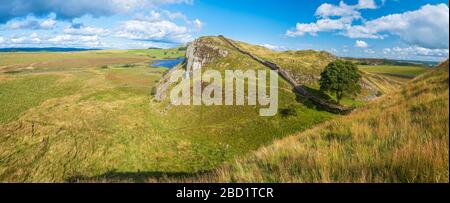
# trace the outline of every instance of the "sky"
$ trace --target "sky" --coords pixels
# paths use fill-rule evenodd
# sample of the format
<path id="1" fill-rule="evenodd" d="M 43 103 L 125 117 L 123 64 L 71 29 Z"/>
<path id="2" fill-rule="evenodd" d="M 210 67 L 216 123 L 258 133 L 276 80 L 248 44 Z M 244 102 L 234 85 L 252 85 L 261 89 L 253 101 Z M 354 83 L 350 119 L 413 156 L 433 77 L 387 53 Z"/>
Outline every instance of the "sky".
<path id="1" fill-rule="evenodd" d="M 112 49 L 126 49 L 156 47 L 167 48 L 183 45 L 201 36 L 223 35 L 229 38 L 263 46 L 276 51 L 313 49 L 327 51 L 339 56 L 439 61 L 449 57 L 449 9 L 447 0 L 290 0 L 131 0 L 0 0 L 0 48 L 35 47 L 66 47 Z"/>

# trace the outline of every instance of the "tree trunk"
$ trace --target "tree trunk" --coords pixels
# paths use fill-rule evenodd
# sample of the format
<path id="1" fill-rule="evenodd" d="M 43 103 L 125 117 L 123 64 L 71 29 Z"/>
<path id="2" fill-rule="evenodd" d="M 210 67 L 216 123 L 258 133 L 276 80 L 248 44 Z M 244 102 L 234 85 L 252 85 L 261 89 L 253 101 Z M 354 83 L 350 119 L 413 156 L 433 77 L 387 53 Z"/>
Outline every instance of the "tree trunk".
<path id="1" fill-rule="evenodd" d="M 337 102 L 339 105 L 343 96 L 343 92 L 339 91 L 335 93 L 337 94 L 336 95 Z"/>

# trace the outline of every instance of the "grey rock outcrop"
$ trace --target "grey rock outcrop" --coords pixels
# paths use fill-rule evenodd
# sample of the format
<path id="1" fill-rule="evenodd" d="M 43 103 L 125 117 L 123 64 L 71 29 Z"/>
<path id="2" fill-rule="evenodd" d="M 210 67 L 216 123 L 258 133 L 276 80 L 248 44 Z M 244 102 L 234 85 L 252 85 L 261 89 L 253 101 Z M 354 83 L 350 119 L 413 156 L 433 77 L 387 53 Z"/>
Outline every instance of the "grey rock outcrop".
<path id="1" fill-rule="evenodd" d="M 205 64 L 212 62 L 218 57 L 225 57 L 228 55 L 228 51 L 224 50 L 219 47 L 203 42 L 202 38 L 200 38 L 189 44 L 186 53 L 187 62 L 186 65 L 186 74 L 188 75 L 192 74 L 193 71 L 201 69 Z"/>
<path id="2" fill-rule="evenodd" d="M 203 38 L 199 38 L 194 41 L 188 45 L 186 52 L 186 61 L 178 66 L 168 71 L 163 77 L 160 81 L 156 88 L 156 92 L 154 97 L 154 101 L 160 102 L 166 99 L 168 90 L 172 84 L 169 79 L 170 79 L 171 74 L 177 70 L 184 69 L 185 71 L 185 77 L 190 77 L 194 70 L 201 70 L 203 66 L 215 60 L 219 57 L 224 57 L 228 56 L 229 52 L 222 48 L 213 44 L 205 42 Z"/>

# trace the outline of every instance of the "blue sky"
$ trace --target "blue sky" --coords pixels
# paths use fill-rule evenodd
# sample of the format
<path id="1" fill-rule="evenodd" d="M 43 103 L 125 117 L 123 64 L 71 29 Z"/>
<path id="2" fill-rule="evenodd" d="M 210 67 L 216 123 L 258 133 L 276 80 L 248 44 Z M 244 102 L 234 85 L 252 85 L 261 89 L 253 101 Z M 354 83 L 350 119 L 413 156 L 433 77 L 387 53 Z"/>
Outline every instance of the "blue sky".
<path id="1" fill-rule="evenodd" d="M 278 51 L 311 49 L 328 51 L 340 56 L 396 58 L 396 59 L 441 60 L 448 57 L 449 39 L 449 16 L 448 1 L 438 0 L 313 0 L 306 1 L 296 0 L 277 1 L 273 0 L 120 0 L 0 0 L 0 47 L 71 47 L 117 49 L 156 47 L 172 47 L 187 43 L 200 36 L 221 34 L 230 38 L 264 46 Z"/>

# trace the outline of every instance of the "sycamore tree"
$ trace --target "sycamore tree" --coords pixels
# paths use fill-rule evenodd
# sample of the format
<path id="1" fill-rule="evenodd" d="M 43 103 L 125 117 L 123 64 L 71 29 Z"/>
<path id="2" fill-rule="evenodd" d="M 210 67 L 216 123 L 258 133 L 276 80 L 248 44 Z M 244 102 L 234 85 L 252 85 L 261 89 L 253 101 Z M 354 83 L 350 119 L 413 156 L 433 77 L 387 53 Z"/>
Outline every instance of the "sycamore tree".
<path id="1" fill-rule="evenodd" d="M 359 82 L 361 76 L 357 67 L 354 63 L 347 61 L 338 60 L 328 64 L 324 71 L 321 73 L 320 86 L 321 91 L 330 92 L 335 94 L 337 101 L 339 104 L 344 95 L 354 96 L 360 93 L 361 88 Z"/>

